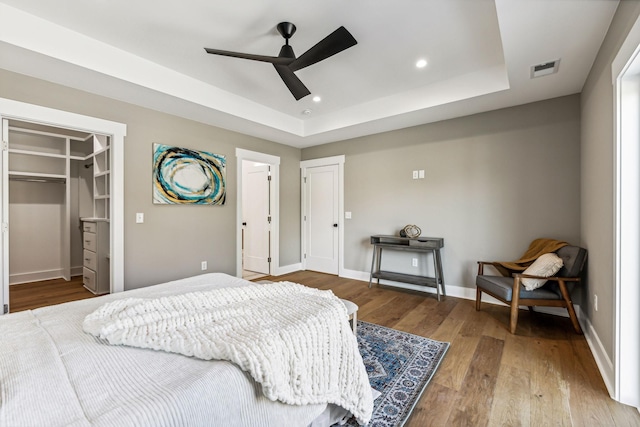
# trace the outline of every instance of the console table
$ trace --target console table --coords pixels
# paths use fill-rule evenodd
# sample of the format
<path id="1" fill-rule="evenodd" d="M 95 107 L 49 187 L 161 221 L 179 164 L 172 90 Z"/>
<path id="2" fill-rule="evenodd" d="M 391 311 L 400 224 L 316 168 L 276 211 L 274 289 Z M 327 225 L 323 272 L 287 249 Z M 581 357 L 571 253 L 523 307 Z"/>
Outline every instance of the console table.
<path id="1" fill-rule="evenodd" d="M 382 279 L 436 288 L 437 299 L 440 301 L 440 293 L 446 297 L 442 264 L 442 260 L 440 250 L 444 245 L 444 238 L 422 237 L 413 238 L 383 235 L 372 235 L 370 244 L 374 245 L 369 286 L 371 288 L 373 278 L 377 279 L 377 284 Z M 427 254 L 432 253 L 433 257 L 435 277 L 431 277 L 386 271 L 381 271 L 381 262 L 383 249 L 396 250 L 423 253 Z"/>

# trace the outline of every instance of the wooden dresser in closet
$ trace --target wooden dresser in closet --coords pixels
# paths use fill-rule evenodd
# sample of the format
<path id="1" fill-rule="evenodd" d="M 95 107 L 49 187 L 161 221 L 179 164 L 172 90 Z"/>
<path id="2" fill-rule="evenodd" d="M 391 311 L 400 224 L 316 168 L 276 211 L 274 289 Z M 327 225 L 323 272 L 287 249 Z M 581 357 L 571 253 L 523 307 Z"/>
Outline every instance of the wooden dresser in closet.
<path id="1" fill-rule="evenodd" d="M 83 230 L 83 281 L 84 287 L 95 294 L 104 294 L 110 292 L 109 267 L 109 221 L 102 219 L 90 219 L 82 218 Z"/>

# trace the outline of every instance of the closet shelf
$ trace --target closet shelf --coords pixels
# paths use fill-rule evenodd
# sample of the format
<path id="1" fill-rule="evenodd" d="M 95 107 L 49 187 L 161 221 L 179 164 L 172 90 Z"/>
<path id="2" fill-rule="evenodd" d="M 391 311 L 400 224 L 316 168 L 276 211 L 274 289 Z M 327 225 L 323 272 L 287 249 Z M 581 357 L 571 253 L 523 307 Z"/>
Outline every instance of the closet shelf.
<path id="1" fill-rule="evenodd" d="M 108 199 L 111 197 L 108 195 L 98 195 L 94 196 L 94 199 Z"/>
<path id="2" fill-rule="evenodd" d="M 43 173 L 29 172 L 9 171 L 8 173 L 10 178 L 17 177 L 27 178 L 42 179 L 61 179 L 66 181 L 66 175 L 60 174 L 51 174 Z"/>
<path id="3" fill-rule="evenodd" d="M 68 157 L 64 154 L 58 154 L 42 152 L 29 150 L 13 149 L 9 149 L 8 152 L 12 154 L 16 154 L 31 155 L 41 157 L 45 157 L 65 159 Z"/>
<path id="4" fill-rule="evenodd" d="M 110 147 L 108 145 L 107 147 L 100 149 L 94 152 L 93 155 L 94 156 L 98 155 L 107 151 Z"/>
<path id="5" fill-rule="evenodd" d="M 97 173 L 93 176 L 98 177 L 105 176 L 110 174 L 110 171 L 102 171 L 104 172 Z"/>

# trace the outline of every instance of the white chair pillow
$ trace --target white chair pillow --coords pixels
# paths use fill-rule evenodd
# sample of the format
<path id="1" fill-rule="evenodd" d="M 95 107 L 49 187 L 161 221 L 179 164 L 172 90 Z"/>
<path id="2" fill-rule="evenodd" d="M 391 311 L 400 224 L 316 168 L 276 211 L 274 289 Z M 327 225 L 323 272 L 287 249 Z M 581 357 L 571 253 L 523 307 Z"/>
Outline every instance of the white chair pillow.
<path id="1" fill-rule="evenodd" d="M 548 253 L 540 256 L 522 273 L 525 274 L 546 277 L 552 276 L 562 268 L 564 261 L 554 253 Z M 544 285 L 548 281 L 543 279 L 531 279 L 523 278 L 521 281 L 527 291 L 532 291 Z"/>

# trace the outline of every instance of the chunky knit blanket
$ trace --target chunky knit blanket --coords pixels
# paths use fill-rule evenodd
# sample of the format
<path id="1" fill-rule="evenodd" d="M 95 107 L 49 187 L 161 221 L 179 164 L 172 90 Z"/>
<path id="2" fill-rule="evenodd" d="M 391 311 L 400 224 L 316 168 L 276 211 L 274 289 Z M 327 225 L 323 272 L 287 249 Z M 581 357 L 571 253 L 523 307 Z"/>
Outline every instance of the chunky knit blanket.
<path id="1" fill-rule="evenodd" d="M 361 424 L 367 423 L 372 415 L 373 401 L 367 374 L 357 346 L 357 342 L 348 324 L 346 308 L 331 291 L 323 291 L 288 282 L 281 282 L 267 285 L 254 285 L 175 295 L 154 299 L 127 298 L 107 303 L 86 317 L 83 326 L 85 331 L 106 340 L 112 345 L 125 345 L 177 353 L 207 360 L 215 359 L 231 361 L 250 374 L 261 387 L 266 398 L 296 405 L 332 403 L 349 410 Z"/>

